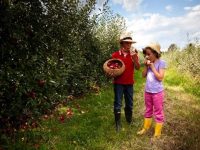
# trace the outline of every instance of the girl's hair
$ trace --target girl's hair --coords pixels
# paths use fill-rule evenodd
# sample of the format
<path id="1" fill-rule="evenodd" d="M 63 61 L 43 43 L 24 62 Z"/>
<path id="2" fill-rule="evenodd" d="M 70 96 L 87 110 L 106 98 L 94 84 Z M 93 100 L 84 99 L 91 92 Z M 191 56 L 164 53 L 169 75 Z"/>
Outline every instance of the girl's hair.
<path id="1" fill-rule="evenodd" d="M 151 51 L 156 57 L 157 58 L 159 59 L 161 56 L 161 54 L 160 54 L 156 51 L 149 47 L 148 47 L 144 49 L 143 48 L 143 53 L 145 57 L 146 55 L 146 50 L 147 48 L 151 50 Z"/>

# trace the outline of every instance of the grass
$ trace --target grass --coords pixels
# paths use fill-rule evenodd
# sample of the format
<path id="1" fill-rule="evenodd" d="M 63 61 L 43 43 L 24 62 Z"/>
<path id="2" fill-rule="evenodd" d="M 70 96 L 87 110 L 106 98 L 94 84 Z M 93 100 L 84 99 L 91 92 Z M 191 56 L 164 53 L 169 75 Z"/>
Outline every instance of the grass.
<path id="1" fill-rule="evenodd" d="M 172 67 L 172 68 L 167 70 L 165 80 L 166 85 L 179 87 L 184 89 L 185 91 L 194 95 L 200 97 L 200 84 L 199 79 L 197 80 L 194 76 L 193 78 L 190 74 L 186 73 L 182 73 L 177 71 L 176 68 Z"/>
<path id="2" fill-rule="evenodd" d="M 134 101 L 134 123 L 130 126 L 126 123 L 123 111 L 122 112 L 122 132 L 116 133 L 114 125 L 113 106 L 113 91 L 112 84 L 104 88 L 97 94 L 90 94 L 80 99 L 72 100 L 67 106 L 73 108 L 74 113 L 72 118 L 65 120 L 63 123 L 59 121 L 59 115 L 56 113 L 47 120 L 42 121 L 39 128 L 34 129 L 28 132 L 19 132 L 17 135 L 15 144 L 8 144 L 6 149 L 36 149 L 45 150 L 49 149 L 58 150 L 130 150 L 151 150 L 155 149 L 168 150 L 187 150 L 185 149 L 196 150 L 200 145 L 199 143 L 200 139 L 200 121 L 199 116 L 200 112 L 199 95 L 191 89 L 196 89 L 200 91 L 199 86 L 195 84 L 172 69 L 168 69 L 166 73 L 165 84 L 166 89 L 165 91 L 166 95 L 165 102 L 165 111 L 166 121 L 163 130 L 163 135 L 159 140 L 153 141 L 151 138 L 154 132 L 153 126 L 145 136 L 137 136 L 136 134 L 137 130 L 141 127 L 143 120 L 144 105 L 143 98 L 144 80 L 141 76 L 141 71 L 136 73 L 135 77 L 136 79 Z M 76 108 L 78 103 L 81 108 Z"/>
<path id="3" fill-rule="evenodd" d="M 113 91 L 112 86 L 108 86 L 102 91 L 96 95 L 92 94 L 87 96 L 82 99 L 78 100 L 78 104 L 79 103 L 84 114 L 75 115 L 72 119 L 62 124 L 58 123 L 60 122 L 55 123 L 56 121 L 52 123 L 47 122 L 47 126 L 52 128 L 58 128 L 59 134 L 55 132 L 55 133 L 50 135 L 53 137 L 57 136 L 57 140 L 56 147 L 58 149 L 117 149 L 121 147 L 122 141 L 126 141 L 136 133 L 137 128 L 131 128 L 127 125 L 125 121 L 124 114 L 122 119 L 123 127 L 122 132 L 117 135 L 114 128 L 113 109 Z M 135 92 L 139 91 L 141 89 L 141 84 L 138 83 L 140 86 L 136 87 Z M 49 147 L 49 145 L 45 145 L 44 147 Z M 138 124 L 136 124 L 135 127 L 138 127 Z M 138 82 L 142 82 L 140 79 Z"/>

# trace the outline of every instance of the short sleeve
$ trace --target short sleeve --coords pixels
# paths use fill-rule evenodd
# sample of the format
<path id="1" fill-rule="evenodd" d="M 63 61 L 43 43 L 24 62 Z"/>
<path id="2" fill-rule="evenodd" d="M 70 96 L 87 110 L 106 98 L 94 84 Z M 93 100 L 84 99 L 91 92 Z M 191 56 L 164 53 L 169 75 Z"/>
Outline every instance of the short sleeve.
<path id="1" fill-rule="evenodd" d="M 114 58 L 114 52 L 111 56 L 111 58 Z"/>
<path id="2" fill-rule="evenodd" d="M 161 60 L 159 66 L 160 69 L 166 69 L 167 67 L 167 65 L 165 61 L 163 60 Z"/>
<path id="3" fill-rule="evenodd" d="M 114 54 L 113 52 L 111 57 L 113 58 L 117 58 L 117 55 L 115 51 Z"/>

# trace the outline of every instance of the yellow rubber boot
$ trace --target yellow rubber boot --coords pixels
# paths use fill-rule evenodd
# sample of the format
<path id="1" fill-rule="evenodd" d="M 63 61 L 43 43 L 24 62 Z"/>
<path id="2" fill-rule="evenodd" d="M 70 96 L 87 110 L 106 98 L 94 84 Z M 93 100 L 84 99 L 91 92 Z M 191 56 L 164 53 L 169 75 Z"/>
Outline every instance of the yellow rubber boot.
<path id="1" fill-rule="evenodd" d="M 163 128 L 163 123 L 156 123 L 155 127 L 155 131 L 154 136 L 155 138 L 159 138 L 161 136 L 162 126 Z"/>
<path id="2" fill-rule="evenodd" d="M 144 120 L 144 124 L 143 129 L 137 132 L 138 135 L 142 135 L 146 133 L 146 132 L 150 127 L 152 122 L 152 118 L 145 118 Z"/>

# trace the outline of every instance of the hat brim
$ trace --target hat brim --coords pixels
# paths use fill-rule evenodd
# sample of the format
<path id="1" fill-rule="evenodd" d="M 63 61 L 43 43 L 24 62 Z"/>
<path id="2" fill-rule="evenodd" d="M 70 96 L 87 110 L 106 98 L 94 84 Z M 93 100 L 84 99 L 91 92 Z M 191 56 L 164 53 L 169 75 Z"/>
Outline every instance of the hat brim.
<path id="1" fill-rule="evenodd" d="M 149 48 L 153 50 L 154 49 L 150 46 L 147 46 L 141 49 L 146 50 L 148 48 Z"/>
<path id="2" fill-rule="evenodd" d="M 161 52 L 157 50 L 156 50 L 151 46 L 146 46 L 146 47 L 141 49 L 144 51 L 146 51 L 147 48 L 153 49 L 151 50 L 158 52 L 156 53 L 161 54 Z"/>
<path id="3" fill-rule="evenodd" d="M 135 43 L 137 42 L 129 39 L 125 39 L 127 40 L 121 40 L 120 43 L 123 42 Z"/>

